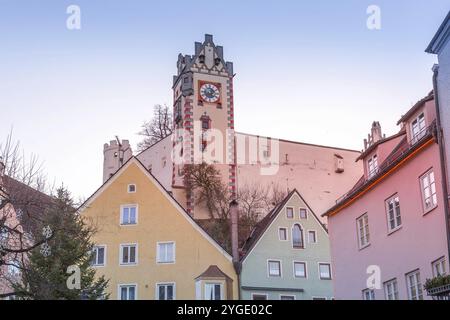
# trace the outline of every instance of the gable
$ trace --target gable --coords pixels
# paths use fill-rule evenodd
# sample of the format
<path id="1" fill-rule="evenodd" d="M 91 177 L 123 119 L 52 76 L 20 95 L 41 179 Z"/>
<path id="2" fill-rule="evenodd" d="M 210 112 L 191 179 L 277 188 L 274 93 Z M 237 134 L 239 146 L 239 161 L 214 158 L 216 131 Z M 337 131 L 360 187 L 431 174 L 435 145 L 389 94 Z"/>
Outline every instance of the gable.
<path id="1" fill-rule="evenodd" d="M 274 211 L 271 219 L 267 221 L 264 229 L 260 234 L 258 238 L 253 240 L 253 244 L 249 248 L 241 263 L 244 263 L 247 257 L 251 256 L 255 252 L 265 252 L 277 250 L 283 250 L 278 237 L 279 228 L 286 228 L 288 232 L 288 242 L 291 243 L 291 232 L 294 224 L 299 224 L 302 228 L 305 240 L 309 230 L 316 231 L 316 237 L 320 236 L 324 240 L 328 241 L 328 232 L 315 214 L 306 202 L 296 190 L 293 190 L 287 197 Z M 287 218 L 286 209 L 289 207 L 293 208 L 294 216 L 292 219 Z M 307 209 L 307 219 L 300 219 L 300 208 Z"/>
<path id="2" fill-rule="evenodd" d="M 176 201 L 148 171 L 143 166 L 134 156 L 122 168 L 91 196 L 79 210 L 80 213 L 86 217 L 92 218 L 103 222 L 98 227 L 105 233 L 113 233 L 118 231 L 120 215 L 120 206 L 127 204 L 138 204 L 138 226 L 135 230 L 142 232 L 158 233 L 171 235 L 177 232 L 184 232 L 189 233 L 205 242 L 213 247 L 228 260 L 232 260 L 231 256 L 196 223 Z M 127 194 L 127 186 L 132 183 L 136 185 L 136 194 Z M 145 221 L 141 219 L 145 217 Z"/>

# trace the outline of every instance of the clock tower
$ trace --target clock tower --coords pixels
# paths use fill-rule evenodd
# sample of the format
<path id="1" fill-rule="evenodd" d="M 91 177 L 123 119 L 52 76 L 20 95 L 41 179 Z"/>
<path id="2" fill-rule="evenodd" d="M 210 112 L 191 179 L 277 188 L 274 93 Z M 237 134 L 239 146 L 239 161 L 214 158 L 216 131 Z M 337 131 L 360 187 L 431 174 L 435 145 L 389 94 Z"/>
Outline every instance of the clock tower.
<path id="1" fill-rule="evenodd" d="M 175 197 L 181 199 L 181 193 L 185 193 L 187 211 L 195 218 L 203 218 L 202 209 L 195 208 L 193 195 L 184 189 L 183 178 L 183 166 L 187 164 L 198 163 L 205 154 L 212 152 L 215 156 L 214 164 L 221 174 L 224 183 L 228 185 L 232 194 L 236 193 L 236 173 L 234 136 L 233 63 L 224 61 L 223 47 L 214 44 L 212 35 L 206 34 L 203 43 L 195 42 L 195 55 L 185 55 L 179 54 L 177 64 L 177 74 L 173 79 L 173 100 L 174 136 L 173 143 L 175 156 L 183 161 L 173 161 L 172 186 Z M 221 137 L 211 136 L 212 131 L 220 132 Z"/>

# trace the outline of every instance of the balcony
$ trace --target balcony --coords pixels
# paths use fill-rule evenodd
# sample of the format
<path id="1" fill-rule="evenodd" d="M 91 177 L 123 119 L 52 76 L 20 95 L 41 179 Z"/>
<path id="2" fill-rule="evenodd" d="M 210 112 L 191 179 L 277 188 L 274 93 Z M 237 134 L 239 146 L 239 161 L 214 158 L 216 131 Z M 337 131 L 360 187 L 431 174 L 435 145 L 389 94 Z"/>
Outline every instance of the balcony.
<path id="1" fill-rule="evenodd" d="M 336 205 L 337 205 L 351 198 L 357 194 L 386 173 L 393 168 L 418 148 L 437 135 L 436 121 L 433 121 L 430 126 L 429 126 L 423 130 L 408 142 L 406 136 L 403 139 L 393 150 L 391 153 L 383 162 L 379 167 L 372 171 L 368 178 L 362 177 L 351 190 L 336 200 Z"/>

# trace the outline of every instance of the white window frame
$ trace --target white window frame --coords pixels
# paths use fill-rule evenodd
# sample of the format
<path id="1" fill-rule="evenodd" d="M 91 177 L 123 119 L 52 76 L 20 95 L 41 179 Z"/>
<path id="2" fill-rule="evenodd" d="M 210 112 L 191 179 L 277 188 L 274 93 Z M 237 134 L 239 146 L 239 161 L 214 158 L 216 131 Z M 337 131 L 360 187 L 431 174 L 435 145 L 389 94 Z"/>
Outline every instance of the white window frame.
<path id="1" fill-rule="evenodd" d="M 422 199 L 423 210 L 425 214 L 431 211 L 437 207 L 438 203 L 436 185 L 436 176 L 434 172 L 433 168 L 431 168 L 425 173 L 421 176 L 420 177 L 420 183 Z M 430 199 L 432 203 L 431 204 L 428 208 L 426 204 L 428 199 Z M 430 193 L 428 197 L 426 195 L 426 191 L 428 188 Z M 427 180 L 429 186 L 425 187 L 425 180 Z M 434 182 L 431 182 L 431 175 L 433 175 Z M 434 193 L 433 190 L 433 186 L 434 188 Z"/>
<path id="2" fill-rule="evenodd" d="M 295 215 L 295 212 L 294 207 L 292 207 L 288 206 L 287 208 L 286 206 L 286 218 L 290 220 L 294 219 Z M 288 209 L 291 209 L 292 211 L 292 217 L 289 217 L 288 214 Z"/>
<path id="3" fill-rule="evenodd" d="M 136 243 L 127 243 L 125 244 L 120 244 L 119 249 L 119 265 L 122 266 L 133 266 L 138 265 L 138 244 Z M 126 247 L 131 247 L 134 246 L 135 248 L 135 262 L 131 263 L 130 262 L 126 263 L 123 262 L 123 248 Z"/>
<path id="4" fill-rule="evenodd" d="M 127 188 L 127 192 L 130 193 L 136 193 L 137 189 L 137 188 L 136 184 L 128 184 Z M 134 191 L 129 190 L 131 189 L 129 188 L 134 187 Z"/>
<path id="5" fill-rule="evenodd" d="M 405 275 L 406 279 L 406 282 L 408 297 L 409 300 L 423 300 L 423 293 L 422 282 L 420 273 L 420 269 L 418 269 L 408 273 Z M 410 276 L 414 276 L 416 278 L 414 279 L 415 283 L 413 285 L 411 282 Z M 414 288 L 416 292 L 416 295 L 413 294 L 412 289 Z"/>
<path id="6" fill-rule="evenodd" d="M 396 194 L 385 200 L 385 207 L 387 223 L 388 231 L 389 234 L 394 232 L 402 227 L 401 208 L 401 207 L 398 194 Z M 394 227 L 391 227 L 391 212 L 389 206 L 391 204 L 392 204 L 393 212 L 392 210 L 393 217 Z M 398 207 L 396 207 L 395 203 L 397 199 Z M 397 221 L 400 220 L 400 222 Z"/>
<path id="7" fill-rule="evenodd" d="M 277 259 L 268 259 L 267 262 L 266 266 L 267 270 L 267 274 L 268 278 L 282 278 L 282 261 Z M 278 262 L 279 266 L 279 275 L 271 275 L 270 272 L 270 262 Z"/>
<path id="8" fill-rule="evenodd" d="M 317 263 L 318 269 L 318 275 L 320 280 L 331 280 L 333 279 L 332 272 L 332 267 L 331 263 L 327 262 L 319 262 Z M 320 266 L 322 265 L 328 265 L 329 267 L 329 278 L 322 278 L 322 276 L 320 270 Z"/>
<path id="9" fill-rule="evenodd" d="M 307 270 L 308 270 L 307 266 L 307 262 L 305 261 L 293 261 L 293 277 L 296 279 L 306 279 L 308 278 L 308 274 Z M 297 264 L 303 264 L 304 266 L 305 274 L 302 278 L 302 276 L 297 276 L 296 273 L 295 265 Z"/>
<path id="10" fill-rule="evenodd" d="M 388 281 L 384 282 L 383 287 L 384 288 L 385 300 L 395 300 L 399 300 L 399 293 L 398 286 L 398 282 L 396 278 L 395 278 Z M 394 298 L 392 299 L 390 298 L 391 295 Z"/>
<path id="11" fill-rule="evenodd" d="M 176 300 L 176 283 L 174 282 L 159 282 L 155 284 L 155 300 L 160 300 L 159 297 L 159 287 L 162 286 L 166 287 L 165 295 L 166 299 L 163 300 L 167 300 L 167 286 L 172 286 L 173 288 L 173 295 L 172 300 Z"/>
<path id="12" fill-rule="evenodd" d="M 307 230 L 308 238 L 308 243 L 311 244 L 311 243 L 313 244 L 318 243 L 317 235 L 317 231 L 315 230 Z M 314 233 L 314 237 L 315 241 L 313 242 L 310 241 L 310 233 Z"/>
<path id="13" fill-rule="evenodd" d="M 376 300 L 375 291 L 376 290 L 372 289 L 367 288 L 367 289 L 362 290 L 362 299 L 366 301 L 369 301 Z M 370 295 L 367 295 L 368 294 Z"/>
<path id="14" fill-rule="evenodd" d="M 134 226 L 138 224 L 138 218 L 139 206 L 136 204 L 126 204 L 120 206 L 120 225 L 123 226 Z M 134 207 L 136 211 L 135 218 L 135 223 L 124 223 L 123 218 L 123 210 L 126 208 L 131 208 Z M 129 214 L 129 218 L 130 220 L 130 216 Z"/>
<path id="15" fill-rule="evenodd" d="M 126 284 L 118 284 L 118 291 L 117 300 L 122 300 L 121 297 L 121 291 L 122 287 L 134 287 L 135 289 L 135 299 L 133 300 L 138 300 L 138 284 L 136 283 L 128 283 Z M 127 297 L 129 294 L 128 289 L 127 291 Z M 128 298 L 127 300 L 129 300 Z M 125 299 L 124 301 L 126 301 Z"/>
<path id="16" fill-rule="evenodd" d="M 445 256 L 442 256 L 442 257 L 432 262 L 432 271 L 433 277 L 438 277 L 436 276 L 443 275 L 443 276 L 447 275 L 446 264 L 446 260 Z"/>
<path id="17" fill-rule="evenodd" d="M 93 266 L 91 267 L 105 267 L 106 265 L 107 249 L 107 245 L 94 245 L 93 248 L 93 252 L 95 249 L 95 263 L 91 265 Z M 98 250 L 96 250 L 100 248 L 103 248 L 104 250 L 103 264 L 98 264 Z"/>
<path id="18" fill-rule="evenodd" d="M 292 249 L 297 250 L 303 250 L 306 248 L 305 237 L 305 230 L 301 224 L 297 222 L 293 224 L 291 230 L 291 239 Z M 300 227 L 301 233 L 301 239 L 302 247 L 295 247 L 294 244 L 294 229 L 296 225 Z"/>
<path id="19" fill-rule="evenodd" d="M 159 264 L 175 264 L 176 260 L 176 242 L 174 241 L 163 241 L 161 242 L 157 242 L 156 247 L 156 254 L 157 252 L 156 259 L 156 263 Z M 160 258 L 160 245 L 166 245 L 168 244 L 172 244 L 173 246 L 173 260 L 171 261 L 161 261 Z"/>
<path id="20" fill-rule="evenodd" d="M 412 144 L 414 144 L 419 141 L 425 136 L 427 128 L 425 115 L 422 111 L 411 123 L 410 127 L 411 139 Z M 415 130 L 416 127 L 418 131 L 416 133 Z M 418 125 L 415 127 L 415 123 Z"/>
<path id="21" fill-rule="evenodd" d="M 282 300 L 282 297 L 287 297 L 294 298 L 291 300 L 297 300 L 296 297 L 296 295 L 290 294 L 279 294 L 279 300 Z"/>
<path id="22" fill-rule="evenodd" d="M 357 235 L 358 247 L 360 250 L 365 248 L 369 246 L 370 244 L 370 233 L 369 220 L 368 213 L 364 213 L 364 214 L 357 218 L 356 221 Z M 361 229 L 360 223 L 360 221 L 364 221 Z M 365 233 L 361 235 L 361 230 Z M 364 243 L 361 241 L 365 241 Z M 365 220 L 366 217 L 366 222 Z"/>
<path id="23" fill-rule="evenodd" d="M 309 216 L 309 213 L 307 208 L 305 207 L 300 207 L 299 210 L 299 219 L 304 220 L 308 220 Z M 306 217 L 304 218 L 301 217 L 301 211 L 304 210 L 306 215 Z"/>
<path id="24" fill-rule="evenodd" d="M 266 293 L 251 293 L 251 295 L 252 299 L 250 300 L 255 300 L 254 297 L 255 296 L 265 296 L 266 299 L 264 300 L 268 300 L 268 294 Z"/>
<path id="25" fill-rule="evenodd" d="M 281 241 L 285 242 L 289 241 L 289 239 L 288 228 L 284 227 L 279 227 L 278 229 L 278 233 L 279 241 Z M 281 230 L 284 230 L 285 231 L 286 239 L 281 239 Z"/>
<path id="26" fill-rule="evenodd" d="M 203 284 L 203 296 L 204 300 L 207 300 L 212 301 L 214 300 L 206 299 L 206 287 L 209 285 L 215 286 L 218 285 L 220 286 L 220 300 L 224 300 L 224 285 L 222 282 L 218 282 L 208 281 Z"/>
<path id="27" fill-rule="evenodd" d="M 372 155 L 367 161 L 367 168 L 368 178 L 370 179 L 378 173 L 378 168 L 379 170 L 378 163 L 378 158 L 377 154 Z"/>

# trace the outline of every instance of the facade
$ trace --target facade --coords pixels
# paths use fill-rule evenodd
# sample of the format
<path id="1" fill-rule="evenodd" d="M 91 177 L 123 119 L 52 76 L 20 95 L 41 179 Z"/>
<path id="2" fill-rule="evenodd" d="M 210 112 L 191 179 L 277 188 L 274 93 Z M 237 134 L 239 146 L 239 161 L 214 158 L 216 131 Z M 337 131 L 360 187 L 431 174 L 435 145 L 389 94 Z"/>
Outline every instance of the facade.
<path id="1" fill-rule="evenodd" d="M 400 120 L 401 129 L 398 134 L 387 138 L 381 135 L 381 128 L 378 123 L 374 123 L 371 136 L 365 142 L 366 149 L 358 159 L 364 164 L 364 175 L 352 189 L 337 201 L 335 205 L 324 214 L 328 217 L 332 259 L 335 279 L 334 286 L 336 299 L 409 299 L 414 300 L 429 299 L 423 287 L 426 280 L 448 271 L 448 254 L 445 206 L 446 197 L 441 184 L 442 172 L 437 134 L 435 102 L 433 92 L 414 105 Z"/>
<path id="2" fill-rule="evenodd" d="M 82 216 L 91 224 L 97 228 L 97 232 L 93 240 L 96 245 L 93 263 L 98 275 L 103 275 L 110 280 L 108 289 L 111 299 L 162 299 L 166 300 L 177 299 L 237 299 L 238 295 L 237 279 L 231 256 L 204 231 L 151 174 L 136 157 L 132 157 L 92 195 L 80 209 Z"/>
<path id="3" fill-rule="evenodd" d="M 353 150 L 309 144 L 235 132 L 234 119 L 235 110 L 233 94 L 233 64 L 224 60 L 223 48 L 214 44 L 212 35 L 206 35 L 203 43 L 195 43 L 195 55 L 179 55 L 177 65 L 177 74 L 174 78 L 173 86 L 174 104 L 174 134 L 162 140 L 136 156 L 191 215 L 197 219 L 210 218 L 209 214 L 202 208 L 194 204 L 192 195 L 186 194 L 183 183 L 183 164 L 201 161 L 207 156 L 221 173 L 224 182 L 234 194 L 240 189 L 254 185 L 265 186 L 276 185 L 287 193 L 295 188 L 309 200 L 310 207 L 317 212 L 322 212 L 331 206 L 342 191 L 351 188 L 363 172 L 361 164 L 354 162 L 361 152 Z M 132 156 L 128 141 L 119 142 L 115 141 L 104 145 L 104 181 Z M 174 163 L 174 155 L 183 159 L 183 163 Z M 196 132 L 200 132 L 201 139 L 197 137 Z M 224 142 L 220 147 L 218 141 Z"/>
<path id="4" fill-rule="evenodd" d="M 263 219 L 259 223 L 252 232 L 242 248 L 244 254 L 241 260 L 240 287 L 242 299 L 251 300 L 263 299 L 268 300 L 291 300 L 332 299 L 333 295 L 332 274 L 328 234 L 326 229 L 302 197 L 295 189 Z"/>

